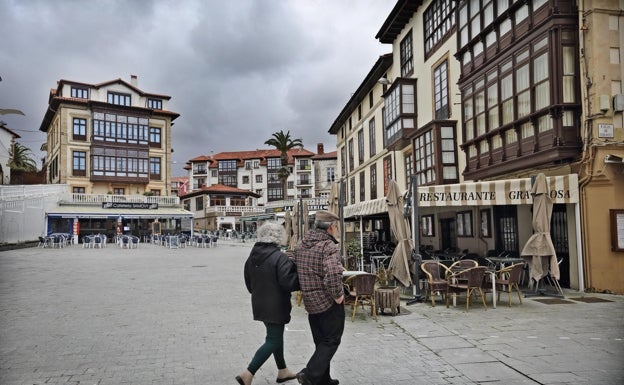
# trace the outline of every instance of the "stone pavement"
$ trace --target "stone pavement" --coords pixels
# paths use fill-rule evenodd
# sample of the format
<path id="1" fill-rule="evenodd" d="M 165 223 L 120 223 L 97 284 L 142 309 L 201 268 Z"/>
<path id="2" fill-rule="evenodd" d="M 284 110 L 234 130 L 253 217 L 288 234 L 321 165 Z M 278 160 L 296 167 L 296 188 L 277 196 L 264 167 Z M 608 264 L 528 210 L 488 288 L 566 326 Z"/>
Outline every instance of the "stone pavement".
<path id="1" fill-rule="evenodd" d="M 137 250 L 119 249 L 111 245 L 103 249 L 83 249 L 79 245 L 56 250 L 31 248 L 0 252 L 0 385 L 80 384 L 85 385 L 173 385 L 236 384 L 234 378 L 247 364 L 264 337 L 263 324 L 252 320 L 249 297 L 242 279 L 242 267 L 252 244 L 221 241 L 216 248 L 168 249 L 143 243 Z M 360 312 L 353 323 L 348 317 L 342 344 L 333 361 L 332 374 L 344 385 L 375 384 L 624 384 L 624 298 L 620 296 L 567 292 L 565 304 L 546 304 L 525 297 L 521 306 L 516 296 L 511 308 L 507 307 L 505 294 L 497 309 L 485 310 L 477 303 L 466 313 L 464 306 L 447 308 L 439 303 L 433 309 L 429 303 L 403 304 L 400 316 L 380 315 L 377 322 Z M 285 354 L 291 370 L 301 370 L 313 350 L 305 310 L 295 306 L 285 336 Z M 275 384 L 276 366 L 270 359 L 257 373 L 253 384 Z M 609 302 L 581 302 L 580 297 L 604 299 Z"/>

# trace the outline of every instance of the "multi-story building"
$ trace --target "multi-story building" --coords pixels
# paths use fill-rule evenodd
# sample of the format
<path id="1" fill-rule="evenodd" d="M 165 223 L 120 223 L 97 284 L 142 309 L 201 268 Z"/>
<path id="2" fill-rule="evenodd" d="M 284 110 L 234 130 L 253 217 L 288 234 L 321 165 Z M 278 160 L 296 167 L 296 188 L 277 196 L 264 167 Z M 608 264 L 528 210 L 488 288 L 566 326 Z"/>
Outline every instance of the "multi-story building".
<path id="1" fill-rule="evenodd" d="M 213 230 L 228 229 L 243 231 L 254 226 L 247 226 L 241 222 L 255 222 L 269 218 L 292 208 L 294 201 L 300 199 L 313 200 L 315 196 L 315 175 L 317 169 L 326 174 L 331 167 L 331 157 L 322 159 L 325 166 L 318 168 L 313 158 L 318 155 L 305 149 L 293 149 L 288 152 L 288 169 L 290 174 L 287 180 L 287 198 L 283 199 L 282 184 L 278 177 L 278 170 L 282 167 L 280 151 L 272 149 L 246 151 L 223 152 L 208 156 L 199 156 L 189 160 L 186 167 L 189 172 L 190 191 L 181 198 L 186 208 L 195 213 L 195 225 L 197 229 Z"/>
<path id="2" fill-rule="evenodd" d="M 575 167 L 578 171 L 581 208 L 583 258 L 586 286 L 597 291 L 609 291 L 620 294 L 624 293 L 624 281 L 620 274 L 624 268 L 624 100 L 622 54 L 624 50 L 624 4 L 620 1 L 595 0 L 577 2 L 579 21 L 577 30 L 579 47 L 576 53 L 580 54 L 578 63 L 580 90 L 579 102 L 583 104 L 579 125 L 576 130 L 583 144 L 582 157 Z"/>
<path id="3" fill-rule="evenodd" d="M 181 196 L 187 194 L 189 190 L 189 181 L 188 177 L 183 177 L 179 176 L 177 177 L 172 177 L 171 188 L 171 195 L 174 196 Z"/>
<path id="4" fill-rule="evenodd" d="M 338 181 L 337 162 L 337 151 L 325 152 L 323 144 L 317 144 L 317 154 L 311 158 L 315 176 L 314 183 L 315 197 L 328 198 L 332 188 L 332 184 Z"/>
<path id="5" fill-rule="evenodd" d="M 170 96 L 145 92 L 138 88 L 136 76 L 132 76 L 130 84 L 121 79 L 95 84 L 66 80 L 58 81 L 57 87 L 50 91 L 49 102 L 39 130 L 47 134 L 47 140 L 42 148 L 46 153 L 44 165 L 48 184 L 68 184 L 70 195 L 61 200 L 61 207 L 47 213 L 47 231 L 73 231 L 76 236 L 83 233 L 102 232 L 110 235 L 121 232 L 146 233 L 151 227 L 150 222 L 160 220 L 166 224 L 158 227 L 171 231 L 181 230 L 182 220 L 187 220 L 193 215 L 179 208 L 179 198 L 170 196 L 171 181 L 172 125 L 179 114 L 168 110 L 167 106 Z"/>
<path id="6" fill-rule="evenodd" d="M 562 286 L 584 290 L 584 272 L 592 273 L 591 286 L 599 290 L 615 288 L 619 292 L 624 291 L 616 276 L 599 268 L 607 263 L 618 265 L 623 230 L 616 219 L 624 217 L 621 204 L 622 178 L 622 69 L 620 62 L 619 5 L 606 1 L 590 2 L 539 0 L 518 2 L 510 0 L 439 0 L 419 1 L 399 0 L 384 22 L 376 38 L 393 46 L 389 61 L 378 60 L 329 130 L 336 135 L 340 176 L 346 186 L 345 219 L 364 218 L 364 231 L 375 230 L 378 224 L 385 229 L 384 206 L 374 200 L 383 198 L 388 179 L 395 179 L 403 189 L 411 191 L 410 182 L 417 183 L 418 245 L 438 250 L 465 250 L 482 255 L 498 251 L 517 256 L 532 234 L 530 190 L 533 178 L 540 172 L 547 176 L 554 204 L 551 234 L 560 264 Z M 360 130 L 380 122 L 380 131 L 374 137 L 383 141 L 378 150 L 366 152 L 372 140 Z M 380 91 L 383 101 L 376 100 L 377 81 L 388 86 Z M 590 228 L 600 235 L 601 242 L 588 240 Z M 356 222 L 350 230 L 359 230 Z"/>
<path id="7" fill-rule="evenodd" d="M 21 137 L 16 133 L 7 127 L 5 123 L 0 121 L 0 184 L 10 184 L 11 178 L 11 170 L 9 166 L 11 160 L 11 156 L 10 149 L 12 149 L 16 139 Z"/>
<path id="8" fill-rule="evenodd" d="M 50 91 L 49 104 L 39 130 L 47 134 L 45 166 L 49 183 L 67 183 L 75 193 L 109 193 L 119 195 L 150 193 L 154 195 L 170 195 L 171 171 L 172 123 L 180 115 L 166 109 L 170 96 L 143 92 L 137 87 L 137 76 L 132 76 L 131 84 L 119 79 L 97 84 L 90 84 L 60 79 L 56 88 Z"/>

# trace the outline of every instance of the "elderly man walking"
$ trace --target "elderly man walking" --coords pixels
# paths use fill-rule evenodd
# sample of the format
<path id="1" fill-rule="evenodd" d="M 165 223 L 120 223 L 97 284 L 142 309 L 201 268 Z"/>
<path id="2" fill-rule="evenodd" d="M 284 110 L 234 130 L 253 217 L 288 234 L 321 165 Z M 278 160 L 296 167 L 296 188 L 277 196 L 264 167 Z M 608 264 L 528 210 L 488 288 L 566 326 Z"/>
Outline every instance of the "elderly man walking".
<path id="1" fill-rule="evenodd" d="M 344 329 L 345 315 L 343 302 L 344 298 L 342 279 L 343 268 L 340 259 L 340 250 L 333 235 L 338 217 L 330 212 L 321 210 L 316 212 L 314 229 L 308 231 L 294 249 L 294 257 L 297 268 L 302 296 L 315 346 L 315 350 L 304 369 L 297 373 L 297 380 L 304 385 L 336 385 L 340 381 L 330 378 L 330 363 L 340 344 Z"/>

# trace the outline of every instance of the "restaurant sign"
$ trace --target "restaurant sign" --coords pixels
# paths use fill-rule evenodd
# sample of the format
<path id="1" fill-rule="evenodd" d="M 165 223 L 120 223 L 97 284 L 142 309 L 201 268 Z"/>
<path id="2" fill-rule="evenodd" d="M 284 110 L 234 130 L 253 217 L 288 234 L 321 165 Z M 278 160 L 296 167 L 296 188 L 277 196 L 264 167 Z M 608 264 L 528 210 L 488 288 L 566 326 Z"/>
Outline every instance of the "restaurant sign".
<path id="1" fill-rule="evenodd" d="M 158 209 L 158 203 L 146 203 L 124 202 L 102 202 L 102 209 Z"/>
<path id="2" fill-rule="evenodd" d="M 418 187 L 418 203 L 419 207 L 442 206 L 472 206 L 532 204 L 533 200 L 531 193 L 532 178 L 517 179 L 481 182 L 468 182 L 457 184 Z M 577 173 L 561 176 L 546 177 L 551 197 L 553 203 L 579 203 L 578 178 Z"/>

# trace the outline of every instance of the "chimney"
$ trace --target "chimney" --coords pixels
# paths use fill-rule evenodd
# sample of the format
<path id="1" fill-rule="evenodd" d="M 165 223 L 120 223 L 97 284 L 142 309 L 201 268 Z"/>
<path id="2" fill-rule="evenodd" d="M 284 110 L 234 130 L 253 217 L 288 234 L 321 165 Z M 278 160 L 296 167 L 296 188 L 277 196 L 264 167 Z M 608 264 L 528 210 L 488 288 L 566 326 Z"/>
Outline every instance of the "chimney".
<path id="1" fill-rule="evenodd" d="M 323 143 L 318 143 L 317 146 L 317 151 L 318 155 L 323 155 L 324 153 L 324 147 Z"/>
<path id="2" fill-rule="evenodd" d="M 138 87 L 138 80 L 137 75 L 131 75 L 131 85 L 135 87 Z"/>

